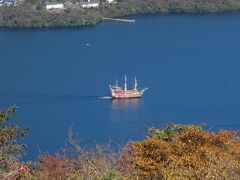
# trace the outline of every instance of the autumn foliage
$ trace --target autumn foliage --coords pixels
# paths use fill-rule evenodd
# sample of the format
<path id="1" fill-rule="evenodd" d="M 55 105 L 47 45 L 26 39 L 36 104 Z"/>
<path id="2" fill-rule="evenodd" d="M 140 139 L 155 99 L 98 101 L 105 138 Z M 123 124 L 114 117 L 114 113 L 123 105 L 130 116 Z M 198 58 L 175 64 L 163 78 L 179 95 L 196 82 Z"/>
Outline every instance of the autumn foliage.
<path id="1" fill-rule="evenodd" d="M 135 171 L 135 175 L 143 179 L 147 178 L 168 179 L 175 179 L 179 177 L 190 179 L 240 179 L 240 139 L 235 131 L 231 131 L 221 130 L 217 133 L 215 133 L 204 131 L 202 126 L 186 125 L 172 125 L 162 130 L 154 129 L 155 128 L 149 129 L 149 133 L 146 140 L 133 142 L 130 146 L 131 158 L 130 156 L 131 161 L 127 160 L 127 163 L 130 163 Z M 129 176 L 134 176 L 130 174 Z"/>
<path id="2" fill-rule="evenodd" d="M 220 130 L 218 133 L 204 131 L 203 126 L 187 125 L 171 125 L 162 130 L 154 128 L 150 128 L 145 140 L 139 141 L 134 141 L 129 143 L 120 149 L 118 153 L 115 151 L 109 151 L 110 147 L 104 148 L 97 146 L 94 151 L 84 150 L 72 140 L 72 143 L 76 149 L 75 153 L 65 154 L 70 151 L 65 149 L 65 153 L 54 156 L 47 154 L 41 156 L 40 161 L 38 165 L 39 169 L 37 173 L 40 179 L 176 179 L 180 177 L 183 179 L 240 179 L 240 139 L 235 131 Z"/>
<path id="3" fill-rule="evenodd" d="M 10 124 L 7 122 L 15 113 L 16 108 L 14 107 L 0 112 L 0 129 L 2 134 L 0 138 L 0 179 L 41 179 L 52 180 L 65 179 L 69 180 L 76 179 L 100 179 L 104 180 L 137 179 L 234 179 L 240 179 L 240 139 L 236 131 L 220 130 L 217 132 L 212 132 L 206 131 L 202 125 L 170 125 L 163 129 L 150 128 L 144 140 L 130 142 L 122 147 L 114 147 L 110 144 L 103 146 L 98 145 L 93 149 L 84 149 L 74 135 L 72 131 L 69 131 L 69 144 L 61 152 L 54 155 L 46 153 L 40 154 L 38 162 L 22 162 L 17 158 L 19 154 L 24 148 L 23 144 L 18 144 L 16 139 L 26 135 L 27 130 L 20 130 L 16 124 Z"/>

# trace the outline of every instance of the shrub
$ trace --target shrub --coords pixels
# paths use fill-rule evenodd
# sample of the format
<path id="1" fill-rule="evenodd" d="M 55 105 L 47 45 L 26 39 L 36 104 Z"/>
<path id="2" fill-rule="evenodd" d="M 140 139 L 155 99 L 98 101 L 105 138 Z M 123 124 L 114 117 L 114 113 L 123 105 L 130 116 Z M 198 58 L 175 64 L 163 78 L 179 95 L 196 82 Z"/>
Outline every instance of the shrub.
<path id="1" fill-rule="evenodd" d="M 172 125 L 162 130 L 151 128 L 146 140 L 133 142 L 130 144 L 128 151 L 131 155 L 129 156 L 131 160 L 125 160 L 126 163 L 130 163 L 131 168 L 134 168 L 140 178 L 173 179 L 179 177 L 190 179 L 236 179 L 240 179 L 240 138 L 236 136 L 236 131 L 231 131 L 221 130 L 217 133 L 208 132 L 203 130 L 203 126 L 185 125 Z"/>
<path id="2" fill-rule="evenodd" d="M 119 149 L 118 153 L 110 145 L 104 146 L 96 145 L 95 149 L 84 149 L 80 146 L 78 138 L 74 138 L 71 129 L 69 132 L 69 142 L 70 146 L 62 149 L 62 152 L 55 155 L 45 154 L 40 155 L 39 161 L 35 163 L 29 162 L 25 163 L 21 163 L 14 157 L 19 154 L 24 150 L 25 145 L 16 143 L 17 138 L 26 136 L 28 129 L 21 130 L 16 123 L 11 125 L 8 121 L 13 118 L 16 112 L 16 107 L 14 106 L 8 109 L 0 110 L 0 179 L 59 179 L 90 179 L 109 180 L 132 179 L 177 179 L 180 177 L 182 179 L 240 179 L 240 139 L 235 131 L 220 130 L 219 132 L 211 132 L 205 131 L 203 125 L 171 125 L 162 129 L 150 128 L 145 140 L 131 142 Z"/>
<path id="3" fill-rule="evenodd" d="M 100 176 L 100 180 L 120 180 L 121 178 L 118 173 L 119 172 L 114 171 L 116 170 L 112 170 L 106 173 L 106 174 L 101 177 Z"/>
<path id="4" fill-rule="evenodd" d="M 17 139 L 21 137 L 25 137 L 27 134 L 29 129 L 28 128 L 24 129 L 20 129 L 17 123 L 10 124 L 8 121 L 13 118 L 16 113 L 16 106 L 14 106 L 4 110 L 0 110 L 0 165 L 3 165 L 9 159 L 13 157 L 13 156 L 23 152 L 23 151 L 26 146 L 23 144 L 19 144 L 17 143 Z"/>
<path id="5" fill-rule="evenodd" d="M 179 177 L 186 179 L 240 179 L 240 140 L 235 131 L 220 130 L 218 133 L 209 132 L 203 130 L 203 125 L 198 126 L 192 125 L 171 125 L 161 130 L 154 128 L 150 128 L 147 136 L 145 140 L 131 142 L 120 149 L 119 155 L 114 151 L 109 150 L 107 145 L 107 150 L 101 148 L 97 145 L 95 150 L 88 150 L 82 149 L 76 141 L 70 138 L 71 143 L 76 150 L 64 151 L 65 153 L 54 156 L 44 154 L 40 159 L 38 175 L 41 179 L 99 179 L 106 180 L 111 179 L 115 180 L 122 179 L 175 179 Z"/>
<path id="6" fill-rule="evenodd" d="M 23 137 L 27 135 L 29 129 L 28 128 L 22 129 L 20 129 L 17 123 L 13 123 L 13 124 L 9 123 L 9 119 L 10 120 L 15 116 L 16 112 L 16 106 L 14 106 L 7 109 L 1 110 L 0 111 L 0 171 L 0 178 L 2 178 L 6 176 L 8 176 L 8 172 L 12 171 L 12 176 L 15 176 L 19 172 L 23 172 L 27 171 L 27 166 L 21 165 L 23 164 L 18 163 L 17 158 L 17 156 L 21 154 L 26 146 L 22 144 L 17 143 L 17 139 Z"/>

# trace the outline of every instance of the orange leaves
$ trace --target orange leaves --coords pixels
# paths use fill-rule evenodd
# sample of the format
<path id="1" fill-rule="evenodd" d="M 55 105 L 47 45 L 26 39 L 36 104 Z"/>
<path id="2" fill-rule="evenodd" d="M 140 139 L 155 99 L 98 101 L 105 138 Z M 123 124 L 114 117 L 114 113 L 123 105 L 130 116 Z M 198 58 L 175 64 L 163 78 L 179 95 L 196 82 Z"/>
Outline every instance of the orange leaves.
<path id="1" fill-rule="evenodd" d="M 47 154 L 42 155 L 35 171 L 31 171 L 31 166 L 26 167 L 20 163 L 14 163 L 11 167 L 19 172 L 16 177 L 21 177 L 26 179 L 32 175 L 44 179 L 116 179 L 240 179 L 240 140 L 235 131 L 220 130 L 218 133 L 204 131 L 202 126 L 188 125 L 172 125 L 161 130 L 153 128 L 150 129 L 146 140 L 138 141 L 134 141 L 124 146 L 120 151 L 120 153 L 110 150 L 110 146 L 103 148 L 97 145 L 95 149 L 91 151 L 83 149 L 79 146 L 76 146 L 78 154 L 73 149 L 73 153 L 67 149 L 63 149 L 63 154 L 58 154 L 54 156 Z"/>
<path id="2" fill-rule="evenodd" d="M 141 141 L 133 142 L 131 145 L 132 155 L 131 160 L 132 165 L 135 169 L 135 172 L 138 172 L 138 176 L 143 179 L 148 178 L 153 178 L 174 179 L 180 176 L 187 179 L 216 179 L 220 178 L 235 179 L 240 179 L 240 141 L 235 131 L 220 130 L 217 134 L 208 132 L 203 130 L 202 126 L 186 125 L 173 125 L 162 130 L 151 128 L 149 132 L 148 139 Z"/>
<path id="3" fill-rule="evenodd" d="M 179 140 L 183 143 L 184 143 L 188 146 L 202 146 L 202 145 L 210 143 L 211 139 L 211 135 L 207 132 L 202 130 L 202 129 L 192 126 L 194 127 L 188 127 L 184 128 L 183 132 L 179 135 Z"/>
<path id="4" fill-rule="evenodd" d="M 27 173 L 26 174 L 30 171 L 29 170 L 28 166 L 24 165 L 22 165 L 19 167 L 19 171 L 23 173 Z"/>
<path id="5" fill-rule="evenodd" d="M 56 156 L 52 156 L 48 154 L 45 154 L 40 156 L 39 170 L 38 172 L 40 179 L 62 179 L 66 178 L 66 172 L 69 171 L 68 164 L 68 159 L 66 159 L 57 155 Z"/>
<path id="6" fill-rule="evenodd" d="M 171 145 L 169 147 L 169 143 L 165 141 L 161 141 L 157 139 L 147 139 L 149 140 L 135 142 L 132 144 L 132 148 L 134 159 L 135 167 L 139 170 L 139 175 L 144 177 L 146 176 L 155 177 L 162 177 L 162 171 L 167 165 L 171 160 L 171 156 L 170 156 L 172 152 Z"/>
<path id="7" fill-rule="evenodd" d="M 237 133 L 236 131 L 229 131 L 221 129 L 218 134 L 217 133 L 216 140 L 217 140 L 219 144 L 227 146 L 225 145 L 232 145 L 232 142 L 233 144 L 236 137 Z"/>

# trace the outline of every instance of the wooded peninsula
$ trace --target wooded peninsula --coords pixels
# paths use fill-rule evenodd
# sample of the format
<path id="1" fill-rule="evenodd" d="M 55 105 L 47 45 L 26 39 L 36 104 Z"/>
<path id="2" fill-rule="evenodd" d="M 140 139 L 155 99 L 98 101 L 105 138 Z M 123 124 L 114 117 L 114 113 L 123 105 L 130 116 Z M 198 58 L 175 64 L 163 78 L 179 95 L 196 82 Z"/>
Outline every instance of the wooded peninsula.
<path id="1" fill-rule="evenodd" d="M 75 8 L 73 5 L 80 2 L 75 0 L 70 2 L 68 1 L 61 0 L 57 3 L 67 3 L 72 4 L 72 6 L 61 8 L 63 9 L 48 10 L 46 7 L 46 3 L 50 3 L 43 0 L 25 0 L 20 4 L 0 5 L 0 27 L 62 27 L 71 26 L 94 25 L 104 20 L 104 17 L 112 18 L 115 17 L 121 17 L 130 15 L 143 14 L 166 13 L 208 13 L 227 12 L 236 11 L 240 10 L 240 1 L 236 0 L 166 0 L 118 0 L 113 3 L 107 3 L 104 1 L 99 1 L 99 7 L 83 8 Z"/>

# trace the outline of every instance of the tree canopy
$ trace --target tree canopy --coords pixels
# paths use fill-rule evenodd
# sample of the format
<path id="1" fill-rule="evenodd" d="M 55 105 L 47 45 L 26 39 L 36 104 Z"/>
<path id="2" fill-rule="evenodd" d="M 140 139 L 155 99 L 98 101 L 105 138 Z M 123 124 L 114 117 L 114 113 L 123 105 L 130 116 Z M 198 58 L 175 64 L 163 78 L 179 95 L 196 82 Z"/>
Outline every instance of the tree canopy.
<path id="1" fill-rule="evenodd" d="M 14 118 L 17 108 L 16 106 L 13 106 L 7 109 L 0 110 L 0 168 L 7 168 L 7 162 L 16 156 L 23 152 L 26 145 L 18 143 L 17 140 L 18 139 L 26 136 L 29 130 L 29 128 L 21 129 L 20 128 L 17 122 L 11 123 L 9 121 Z"/>

